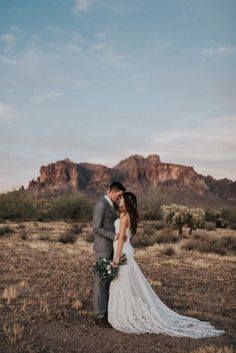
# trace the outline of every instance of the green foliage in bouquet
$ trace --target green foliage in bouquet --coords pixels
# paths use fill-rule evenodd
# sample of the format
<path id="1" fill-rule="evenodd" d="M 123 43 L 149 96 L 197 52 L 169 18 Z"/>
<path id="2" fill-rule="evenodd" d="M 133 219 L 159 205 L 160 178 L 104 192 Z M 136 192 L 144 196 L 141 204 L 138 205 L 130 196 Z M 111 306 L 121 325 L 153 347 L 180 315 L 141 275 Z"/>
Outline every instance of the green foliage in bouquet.
<path id="1" fill-rule="evenodd" d="M 105 280 L 112 281 L 117 275 L 119 270 L 119 266 L 121 265 L 125 265 L 127 262 L 127 258 L 125 254 L 123 252 L 120 258 L 118 266 L 113 266 L 112 263 L 113 261 L 104 257 L 100 257 L 98 261 L 96 263 L 91 269 L 91 271 L 97 275 L 99 277 Z"/>

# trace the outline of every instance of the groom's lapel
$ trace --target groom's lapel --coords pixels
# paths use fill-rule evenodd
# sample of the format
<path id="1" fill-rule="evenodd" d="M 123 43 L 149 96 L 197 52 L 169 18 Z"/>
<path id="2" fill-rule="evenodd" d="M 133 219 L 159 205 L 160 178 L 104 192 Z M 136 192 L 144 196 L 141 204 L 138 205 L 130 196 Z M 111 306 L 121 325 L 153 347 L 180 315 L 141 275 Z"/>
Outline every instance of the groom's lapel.
<path id="1" fill-rule="evenodd" d="M 115 205 L 114 208 L 108 201 L 104 196 L 104 198 L 105 200 L 108 205 L 112 210 L 115 216 L 117 216 L 115 209 Z"/>

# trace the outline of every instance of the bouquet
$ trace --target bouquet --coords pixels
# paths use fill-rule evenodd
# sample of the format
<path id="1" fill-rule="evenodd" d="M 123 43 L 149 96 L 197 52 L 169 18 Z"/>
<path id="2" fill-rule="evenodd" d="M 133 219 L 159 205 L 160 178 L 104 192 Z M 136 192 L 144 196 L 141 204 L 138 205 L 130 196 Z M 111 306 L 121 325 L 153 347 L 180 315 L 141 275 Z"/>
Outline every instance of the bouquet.
<path id="1" fill-rule="evenodd" d="M 117 276 L 119 270 L 119 266 L 127 263 L 127 258 L 125 254 L 123 252 L 120 258 L 118 266 L 114 266 L 112 263 L 113 261 L 108 259 L 104 257 L 100 257 L 98 261 L 96 263 L 92 268 L 92 272 L 96 274 L 97 276 L 106 280 L 111 281 Z"/>

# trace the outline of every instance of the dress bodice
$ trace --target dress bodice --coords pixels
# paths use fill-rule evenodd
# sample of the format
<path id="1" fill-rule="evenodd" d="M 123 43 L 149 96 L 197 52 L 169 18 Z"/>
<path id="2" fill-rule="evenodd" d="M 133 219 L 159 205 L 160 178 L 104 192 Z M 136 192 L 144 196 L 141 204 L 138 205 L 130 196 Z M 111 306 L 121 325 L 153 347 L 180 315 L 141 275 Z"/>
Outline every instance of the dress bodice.
<path id="1" fill-rule="evenodd" d="M 132 234 L 130 229 L 128 228 L 126 228 L 125 234 L 127 237 L 127 238 L 123 243 L 122 248 L 122 252 L 126 254 L 127 257 L 131 256 L 132 257 L 134 253 L 134 250 L 130 242 L 130 239 Z M 120 223 L 120 218 L 117 218 L 114 223 L 115 229 L 115 233 L 117 234 L 119 233 Z M 114 242 L 113 240 L 114 257 L 115 256 L 117 247 L 118 245 L 118 240 L 117 238 Z M 124 266 L 120 266 L 124 269 L 123 270 L 127 267 Z"/>
<path id="2" fill-rule="evenodd" d="M 120 218 L 117 218 L 114 223 L 115 229 L 115 233 L 117 234 L 119 233 L 120 223 Z M 126 237 L 130 239 L 131 235 L 131 230 L 128 228 L 126 228 L 125 235 L 128 236 Z"/>

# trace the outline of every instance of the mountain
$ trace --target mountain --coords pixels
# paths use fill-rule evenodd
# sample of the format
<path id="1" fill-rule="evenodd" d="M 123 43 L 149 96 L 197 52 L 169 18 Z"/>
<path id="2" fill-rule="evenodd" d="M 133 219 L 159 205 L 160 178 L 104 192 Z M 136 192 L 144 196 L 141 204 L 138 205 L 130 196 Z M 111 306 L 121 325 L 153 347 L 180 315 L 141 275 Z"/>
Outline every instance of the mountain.
<path id="1" fill-rule="evenodd" d="M 127 189 L 136 193 L 144 199 L 155 200 L 162 198 L 166 202 L 173 202 L 191 205 L 212 205 L 216 206 L 231 205 L 236 204 L 236 182 L 226 179 L 217 180 L 210 176 L 204 176 L 196 172 L 192 166 L 187 166 L 161 162 L 160 157 L 154 154 L 145 158 L 139 155 L 133 155 L 128 158 L 121 161 L 111 169 L 101 164 L 81 163 L 76 163 L 67 158 L 48 165 L 40 167 L 40 176 L 30 181 L 27 189 L 30 191 L 37 190 L 39 194 L 57 193 L 67 190 L 77 190 L 86 195 L 97 195 L 105 192 L 111 181 L 119 180 L 125 185 Z"/>

